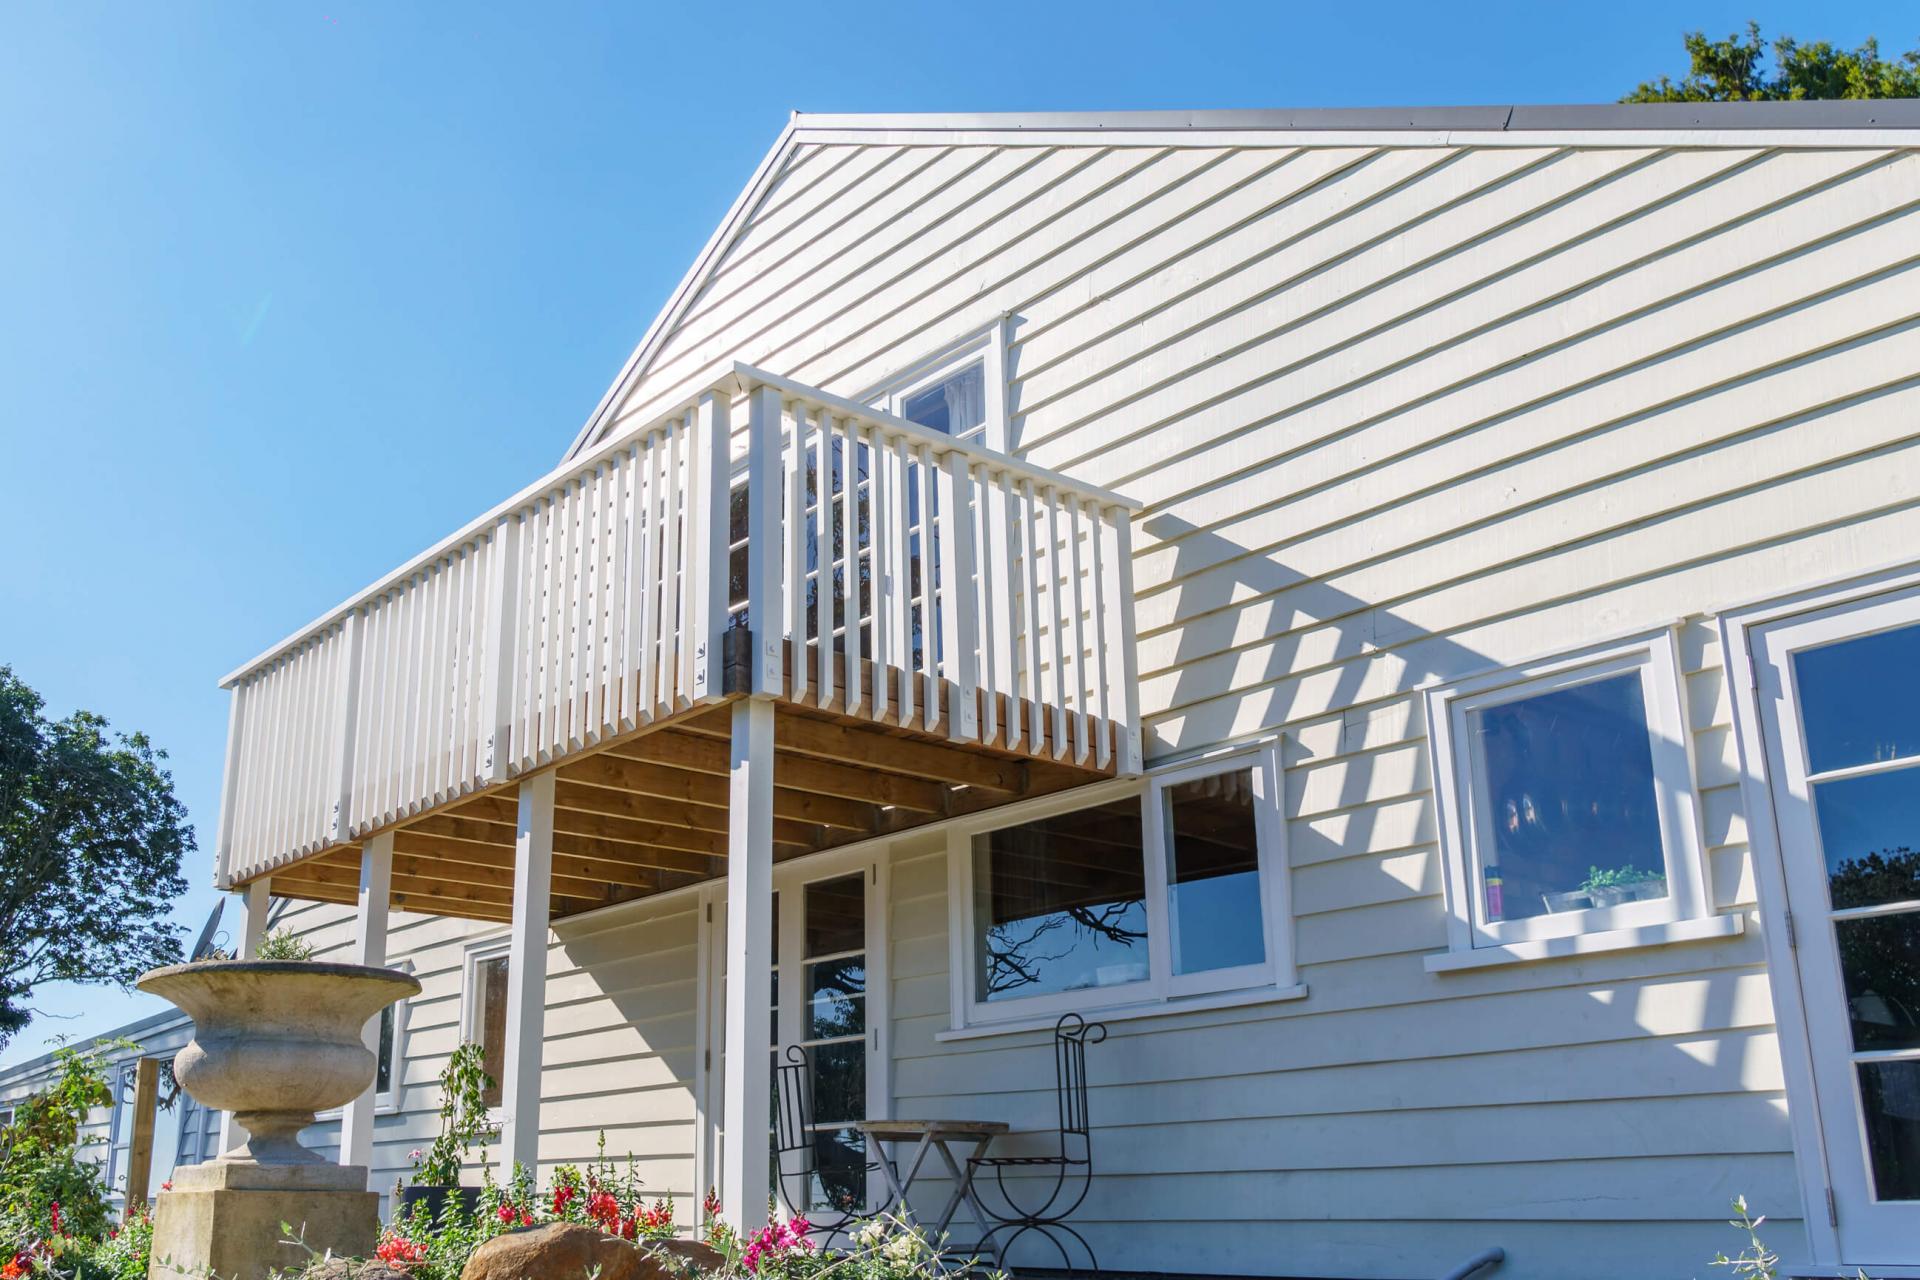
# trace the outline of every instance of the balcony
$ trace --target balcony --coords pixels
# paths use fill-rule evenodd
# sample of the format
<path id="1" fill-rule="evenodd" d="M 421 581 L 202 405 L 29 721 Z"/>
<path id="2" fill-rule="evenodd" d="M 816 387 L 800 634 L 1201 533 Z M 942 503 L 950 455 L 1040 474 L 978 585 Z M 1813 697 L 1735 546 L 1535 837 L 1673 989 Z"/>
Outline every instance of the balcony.
<path id="1" fill-rule="evenodd" d="M 366 841 L 392 834 L 391 907 L 503 922 L 512 917 L 518 782 L 553 773 L 551 915 L 564 916 L 725 874 L 737 736 L 727 704 L 749 698 L 773 704 L 771 842 L 778 861 L 1140 769 L 1129 542 L 1130 499 L 736 363 L 690 402 L 525 489 L 224 679 L 233 695 L 217 860 L 222 888 L 269 878 L 275 895 L 355 903 Z"/>

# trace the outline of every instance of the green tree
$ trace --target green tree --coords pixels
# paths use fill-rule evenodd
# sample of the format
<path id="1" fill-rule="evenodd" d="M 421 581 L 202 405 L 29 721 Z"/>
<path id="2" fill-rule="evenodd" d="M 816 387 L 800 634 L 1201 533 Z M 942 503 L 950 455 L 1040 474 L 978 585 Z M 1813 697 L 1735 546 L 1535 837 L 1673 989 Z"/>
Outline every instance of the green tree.
<path id="1" fill-rule="evenodd" d="M 1803 45 L 1787 35 L 1772 40 L 1772 68 L 1765 67 L 1766 49 L 1757 23 L 1749 23 L 1744 38 L 1737 34 L 1718 41 L 1709 40 L 1703 32 L 1688 33 L 1683 40 L 1691 62 L 1689 74 L 1677 82 L 1665 76 L 1643 83 L 1621 100 L 1628 103 L 1907 98 L 1920 96 L 1920 47 L 1889 60 L 1881 58 L 1877 40 L 1869 37 L 1858 49 L 1844 50 L 1824 41 Z"/>
<path id="2" fill-rule="evenodd" d="M 141 734 L 112 734 L 104 718 L 82 711 L 56 722 L 43 717 L 44 700 L 6 667 L 0 665 L 0 1047 L 25 1025 L 33 1013 L 26 1003 L 37 984 L 59 980 L 127 986 L 145 969 L 180 959 L 180 941 L 167 916 L 172 903 L 186 888 L 180 860 L 196 846 L 184 809 L 175 798 L 171 776 L 160 764 L 166 757 Z"/>

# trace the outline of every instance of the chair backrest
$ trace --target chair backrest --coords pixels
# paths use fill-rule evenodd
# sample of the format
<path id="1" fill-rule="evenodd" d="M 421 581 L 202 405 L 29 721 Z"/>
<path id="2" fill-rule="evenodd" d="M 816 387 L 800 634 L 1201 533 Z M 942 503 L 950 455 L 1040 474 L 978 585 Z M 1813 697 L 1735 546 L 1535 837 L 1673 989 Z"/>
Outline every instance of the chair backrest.
<path id="1" fill-rule="evenodd" d="M 775 1150 L 781 1154 L 803 1150 L 811 1153 L 813 1146 L 809 1061 L 805 1048 L 797 1044 L 788 1046 L 784 1055 L 785 1061 L 776 1068 L 777 1088 L 777 1111 L 775 1119 Z"/>
<path id="2" fill-rule="evenodd" d="M 1056 1024 L 1054 1047 L 1055 1055 L 1058 1121 L 1063 1157 L 1085 1159 L 1090 1130 L 1086 1065 L 1086 1044 L 1103 1042 L 1108 1033 L 1104 1024 L 1087 1022 L 1080 1014 L 1069 1012 L 1061 1017 Z"/>

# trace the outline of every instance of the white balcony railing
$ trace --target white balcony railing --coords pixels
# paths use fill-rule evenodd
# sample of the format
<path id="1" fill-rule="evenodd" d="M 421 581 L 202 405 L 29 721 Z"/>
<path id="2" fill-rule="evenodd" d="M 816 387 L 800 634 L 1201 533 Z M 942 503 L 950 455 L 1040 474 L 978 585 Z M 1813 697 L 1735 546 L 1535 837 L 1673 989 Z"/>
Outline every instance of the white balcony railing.
<path id="1" fill-rule="evenodd" d="M 734 691 L 761 694 L 974 743 L 1131 773 L 1139 770 L 1127 498 L 738 364 L 703 394 L 648 426 L 550 474 L 223 680 L 233 693 L 218 859 L 222 884 L 248 879 Z M 743 688 L 723 688 L 723 634 L 744 627 L 754 636 Z M 732 478 L 739 444 L 745 443 L 745 482 Z"/>

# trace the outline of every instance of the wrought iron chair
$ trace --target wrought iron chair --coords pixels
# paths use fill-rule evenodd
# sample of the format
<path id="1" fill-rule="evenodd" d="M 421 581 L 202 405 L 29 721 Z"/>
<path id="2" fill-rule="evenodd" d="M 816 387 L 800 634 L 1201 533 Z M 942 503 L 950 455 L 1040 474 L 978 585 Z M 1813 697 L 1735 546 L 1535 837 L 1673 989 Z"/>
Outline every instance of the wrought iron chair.
<path id="1" fill-rule="evenodd" d="M 805 1047 L 795 1044 L 785 1049 L 784 1060 L 776 1069 L 777 1109 L 775 1128 L 776 1179 L 780 1196 L 790 1212 L 805 1219 L 827 1241 L 867 1218 L 865 1188 L 867 1175 L 879 1169 L 875 1162 L 846 1166 L 845 1174 L 858 1169 L 863 1187 L 857 1199 L 844 1193 L 823 1216 L 812 1194 L 817 1181 L 823 1191 L 830 1191 L 820 1166 L 814 1120 L 810 1061 Z"/>
<path id="2" fill-rule="evenodd" d="M 1010 1212 L 1004 1215 L 982 1201 L 982 1205 L 998 1224 L 988 1234 L 990 1238 L 1007 1233 L 994 1247 L 1003 1264 L 1016 1240 L 1029 1232 L 1037 1232 L 1056 1248 L 1069 1275 L 1075 1270 L 1071 1256 L 1059 1233 L 1071 1237 L 1085 1254 L 1091 1271 L 1099 1271 L 1098 1258 L 1084 1237 L 1066 1222 L 1086 1198 L 1093 1177 L 1085 1054 L 1087 1044 L 1104 1042 L 1108 1028 L 1070 1011 L 1057 1021 L 1054 1038 L 1059 1150 L 1037 1155 L 975 1156 L 968 1161 L 972 1176 L 991 1169 L 1001 1197 Z M 1008 1170 L 1052 1170 L 1054 1178 L 1049 1190 L 1043 1175 L 1035 1180 L 1041 1188 L 1018 1200 L 1006 1180 Z M 1031 1203 L 1043 1189 L 1047 1198 L 1036 1205 Z"/>

